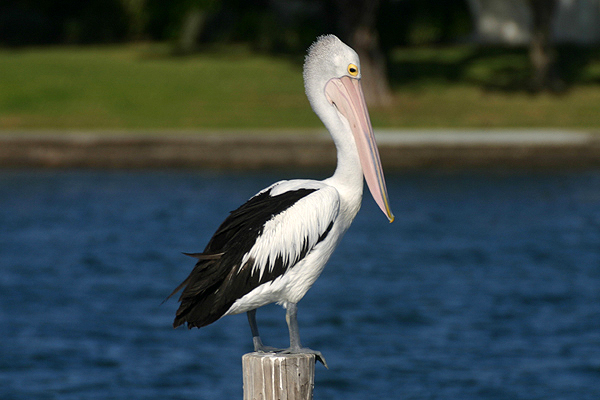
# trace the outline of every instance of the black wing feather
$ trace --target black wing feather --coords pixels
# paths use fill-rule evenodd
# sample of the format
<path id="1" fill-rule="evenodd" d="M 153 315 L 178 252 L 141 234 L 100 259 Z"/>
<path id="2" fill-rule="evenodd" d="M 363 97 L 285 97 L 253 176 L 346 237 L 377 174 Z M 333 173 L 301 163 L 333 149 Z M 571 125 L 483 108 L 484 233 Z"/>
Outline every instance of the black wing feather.
<path id="1" fill-rule="evenodd" d="M 254 260 L 250 259 L 245 265 L 240 265 L 243 257 L 252 247 L 263 231 L 265 223 L 317 189 L 300 189 L 273 196 L 267 191 L 260 193 L 232 212 L 219 227 L 202 253 L 191 253 L 199 260 L 186 280 L 175 290 L 173 294 L 185 286 L 180 298 L 181 303 L 176 315 L 173 325 L 177 327 L 187 322 L 189 328 L 206 326 L 223 316 L 235 301 L 259 285 L 282 274 L 290 266 L 283 266 L 283 259 L 276 260 L 273 271 L 264 274 L 260 280 L 257 274 L 252 274 Z M 309 244 L 305 243 L 300 257 L 296 262 L 307 254 Z M 319 240 L 323 239 L 331 228 L 331 224 Z"/>

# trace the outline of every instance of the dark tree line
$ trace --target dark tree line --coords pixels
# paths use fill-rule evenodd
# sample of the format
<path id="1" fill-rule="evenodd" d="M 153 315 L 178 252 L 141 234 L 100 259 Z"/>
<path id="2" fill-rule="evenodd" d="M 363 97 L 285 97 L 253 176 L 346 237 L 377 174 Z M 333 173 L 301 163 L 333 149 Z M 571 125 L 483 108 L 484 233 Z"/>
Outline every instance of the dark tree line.
<path id="1" fill-rule="evenodd" d="M 174 53 L 183 54 L 194 52 L 206 44 L 224 42 L 247 42 L 257 51 L 302 55 L 318 34 L 334 33 L 354 48 L 361 56 L 367 98 L 372 105 L 387 105 L 391 100 L 387 71 L 389 50 L 397 46 L 443 44 L 467 40 L 472 33 L 475 4 L 483 0 L 203 0 L 14 0 L 0 3 L 0 46 L 106 43 L 146 40 L 172 41 Z M 555 89 L 561 85 L 554 62 L 556 57 L 550 39 L 551 25 L 556 12 L 557 0 L 527 0 L 531 11 L 532 39 L 530 45 L 530 56 L 533 73 L 531 86 L 536 90 Z M 489 3 L 503 0 L 484 0 Z"/>
<path id="2" fill-rule="evenodd" d="M 251 41 L 270 50 L 295 51 L 309 35 L 337 30 L 348 30 L 348 21 L 364 11 L 373 15 L 373 24 L 396 44 L 422 44 L 434 42 L 450 42 L 465 34 L 465 29 L 458 25 L 469 21 L 466 0 L 378 0 L 374 2 L 366 0 L 345 1 L 340 0 L 96 0 L 12 0 L 0 2 L 0 45 L 9 46 L 72 43 L 78 44 L 120 42 L 134 40 L 175 40 L 195 22 L 199 41 L 227 40 L 242 40 Z M 429 31 L 424 36 L 418 31 Z"/>

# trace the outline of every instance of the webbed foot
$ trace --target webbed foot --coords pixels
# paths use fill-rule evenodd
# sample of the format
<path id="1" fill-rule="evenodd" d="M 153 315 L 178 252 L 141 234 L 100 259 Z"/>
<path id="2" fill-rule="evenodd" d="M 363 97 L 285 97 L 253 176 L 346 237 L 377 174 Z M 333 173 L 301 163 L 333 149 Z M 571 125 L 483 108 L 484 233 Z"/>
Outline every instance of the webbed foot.
<path id="1" fill-rule="evenodd" d="M 277 353 L 281 352 L 286 349 L 282 349 L 264 345 L 260 339 L 260 337 L 255 337 L 253 338 L 254 350 L 255 352 L 266 353 Z"/>
<path id="2" fill-rule="evenodd" d="M 311 354 L 315 355 L 317 361 L 322 363 L 324 367 L 328 369 L 328 366 L 326 361 L 324 357 L 320 351 L 313 350 L 309 348 L 294 348 L 290 347 L 290 348 L 281 350 L 277 353 L 286 354 Z"/>

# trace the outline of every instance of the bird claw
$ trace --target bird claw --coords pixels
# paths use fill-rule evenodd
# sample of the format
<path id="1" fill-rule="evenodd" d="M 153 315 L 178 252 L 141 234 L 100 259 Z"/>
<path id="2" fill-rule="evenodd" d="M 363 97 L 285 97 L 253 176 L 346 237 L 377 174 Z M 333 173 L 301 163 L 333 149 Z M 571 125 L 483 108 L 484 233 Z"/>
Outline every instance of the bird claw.
<path id="1" fill-rule="evenodd" d="M 311 354 L 315 355 L 315 362 L 320 362 L 322 363 L 324 367 L 328 369 L 328 366 L 326 361 L 324 357 L 320 351 L 313 350 L 309 348 L 303 348 L 295 349 L 290 348 L 279 351 L 279 353 L 284 354 Z"/>
<path id="2" fill-rule="evenodd" d="M 282 349 L 269 346 L 263 346 L 265 345 L 259 347 L 255 347 L 255 352 L 264 353 L 278 353 L 284 350 Z"/>
<path id="3" fill-rule="evenodd" d="M 315 355 L 315 362 L 321 362 L 328 370 L 328 366 L 325 359 L 320 351 L 313 350 L 309 348 L 301 348 L 298 346 L 293 346 L 286 349 L 277 348 L 269 346 L 264 345 L 258 336 L 253 338 L 254 346 L 254 351 L 260 353 L 290 354 L 311 354 Z"/>
<path id="4" fill-rule="evenodd" d="M 261 340 L 259 336 L 254 336 L 253 339 L 254 350 L 255 352 L 264 353 L 276 353 L 281 351 L 282 349 L 264 345 Z"/>

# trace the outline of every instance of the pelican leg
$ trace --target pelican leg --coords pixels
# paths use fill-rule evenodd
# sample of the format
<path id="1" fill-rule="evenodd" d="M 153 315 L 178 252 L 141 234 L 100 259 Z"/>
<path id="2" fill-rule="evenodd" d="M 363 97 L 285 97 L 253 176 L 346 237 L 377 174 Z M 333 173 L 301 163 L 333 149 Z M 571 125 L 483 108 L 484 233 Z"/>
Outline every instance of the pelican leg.
<path id="1" fill-rule="evenodd" d="M 315 354 L 316 360 L 321 362 L 327 369 L 328 367 L 326 361 L 321 352 L 313 350 L 308 348 L 304 348 L 301 346 L 298 323 L 297 320 L 297 304 L 293 303 L 286 303 L 286 321 L 288 325 L 290 338 L 290 348 L 282 351 L 282 353 L 292 354 L 301 353 Z"/>
<path id="2" fill-rule="evenodd" d="M 267 346 L 263 344 L 259 334 L 258 328 L 256 320 L 256 309 L 247 312 L 248 319 L 253 338 L 254 352 L 277 352 L 282 350 L 273 347 Z"/>

